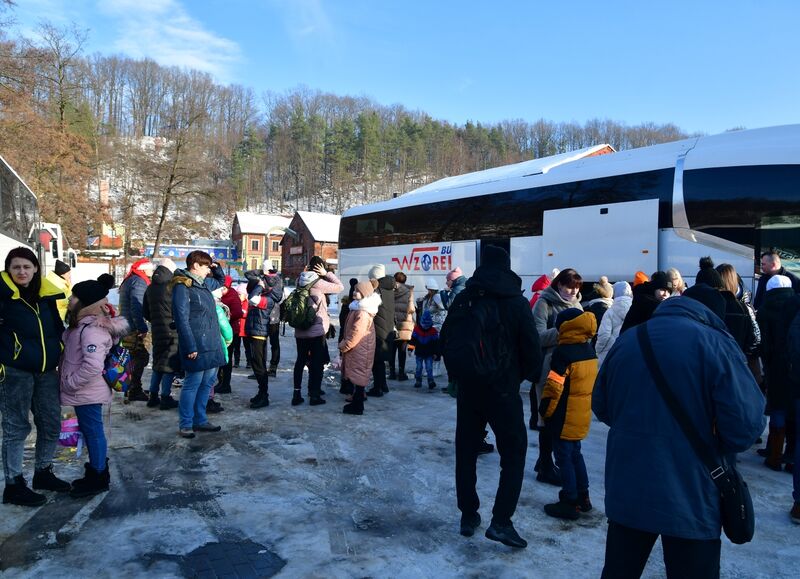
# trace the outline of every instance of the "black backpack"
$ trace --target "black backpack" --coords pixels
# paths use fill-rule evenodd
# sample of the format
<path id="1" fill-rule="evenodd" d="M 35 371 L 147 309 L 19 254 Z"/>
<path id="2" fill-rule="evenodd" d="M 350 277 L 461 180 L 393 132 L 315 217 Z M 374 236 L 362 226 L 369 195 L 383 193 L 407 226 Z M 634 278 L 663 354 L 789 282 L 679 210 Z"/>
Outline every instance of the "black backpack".
<path id="1" fill-rule="evenodd" d="M 498 303 L 498 298 L 485 295 L 482 289 L 477 292 L 465 290 L 458 295 L 451 305 L 443 327 L 441 341 L 443 358 L 449 377 L 460 383 L 478 381 L 490 381 L 499 377 L 510 365 L 511 358 L 506 329 L 502 323 Z"/>

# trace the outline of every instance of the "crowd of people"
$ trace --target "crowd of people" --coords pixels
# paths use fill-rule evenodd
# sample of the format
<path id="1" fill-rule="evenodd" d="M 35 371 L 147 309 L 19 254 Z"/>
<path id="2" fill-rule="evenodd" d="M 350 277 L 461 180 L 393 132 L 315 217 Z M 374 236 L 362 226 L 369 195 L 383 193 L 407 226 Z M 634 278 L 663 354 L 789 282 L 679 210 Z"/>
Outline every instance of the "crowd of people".
<path id="1" fill-rule="evenodd" d="M 593 509 L 581 442 L 588 434 L 592 413 L 610 427 L 605 469 L 606 511 L 609 521 L 604 577 L 631 577 L 640 575 L 656 538 L 661 536 L 669 576 L 715 576 L 719 569 L 720 537 L 719 501 L 713 483 L 655 387 L 653 363 L 670 375 L 669 384 L 700 432 L 729 462 L 756 442 L 769 415 L 769 433 L 762 454 L 767 468 L 794 473 L 792 520 L 800 523 L 800 480 L 797 415 L 800 410 L 800 280 L 783 267 L 775 250 L 761 255 L 762 273 L 752 300 L 734 266 L 701 259 L 694 284 L 688 288 L 679 271 L 636 272 L 631 282 L 603 277 L 591 286 L 571 267 L 536 279 L 529 301 L 504 249 L 488 245 L 469 280 L 458 267 L 447 273 L 444 289 L 431 277 L 418 300 L 403 271 L 390 275 L 382 264 L 374 264 L 365 279 L 350 279 L 348 295 L 340 300 L 338 360 L 331 360 L 327 340 L 335 335 L 328 311 L 329 299 L 345 288 L 321 258 L 314 256 L 296 282 L 300 302 L 286 299 L 280 274 L 265 261 L 263 269 L 245 272 L 246 283 L 237 284 L 203 251 L 190 252 L 182 269 L 169 259 L 135 261 L 119 286 L 119 313 L 109 304 L 110 276 L 71 285 L 69 266 L 61 262 L 44 278 L 37 257 L 25 247 L 9 252 L 0 280 L 0 407 L 3 431 L 4 503 L 37 506 L 47 501 L 37 490 L 67 492 L 78 498 L 107 490 L 111 484 L 101 408 L 113 395 L 102 375 L 106 355 L 118 341 L 131 352 L 132 376 L 124 401 L 167 411 L 177 409 L 178 435 L 185 438 L 222 430 L 207 417 L 223 410 L 214 394 L 231 392 L 232 368 L 240 366 L 242 344 L 259 391 L 248 404 L 253 410 L 269 406 L 269 378 L 275 376 L 280 362 L 280 323 L 290 317 L 306 316 L 309 322 L 295 325 L 292 406 L 305 404 L 302 387 L 306 369 L 309 406 L 326 404 L 321 382 L 326 364 L 339 364 L 345 414 L 363 415 L 367 397 L 383 397 L 389 390 L 388 380 L 409 381 L 408 355 L 414 355 L 414 388 L 437 389 L 433 366 L 464 340 L 463 312 L 475 311 L 475 333 L 494 331 L 494 371 L 490 376 L 449 372 L 460 361 L 446 358 L 448 381 L 442 389 L 456 398 L 456 488 L 462 535 L 472 536 L 481 523 L 476 485 L 476 457 L 495 448 L 484 439 L 490 426 L 500 454 L 501 475 L 487 537 L 514 547 L 527 546 L 511 524 L 521 489 L 527 450 L 527 431 L 519 392 L 522 381 L 531 382 L 528 428 L 537 432 L 536 481 L 560 487 L 556 502 L 543 506 L 546 515 L 574 521 Z M 52 461 L 60 431 L 61 405 L 73 406 L 89 456 L 84 477 L 70 483 L 55 477 Z M 32 410 L 37 431 L 32 491 L 23 476 L 22 452 Z M 642 334 L 652 342 L 656 361 L 643 358 Z M 491 304 L 490 323 L 474 304 Z M 153 359 L 148 393 L 141 376 Z"/>

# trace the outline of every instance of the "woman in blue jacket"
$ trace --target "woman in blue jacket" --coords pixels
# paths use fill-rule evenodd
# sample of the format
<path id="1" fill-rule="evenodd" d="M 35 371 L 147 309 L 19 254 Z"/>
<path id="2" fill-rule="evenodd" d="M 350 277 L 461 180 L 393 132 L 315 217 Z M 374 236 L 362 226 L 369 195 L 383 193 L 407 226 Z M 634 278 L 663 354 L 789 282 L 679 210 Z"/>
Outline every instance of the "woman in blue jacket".
<path id="1" fill-rule="evenodd" d="M 216 432 L 222 429 L 208 422 L 206 408 L 211 388 L 215 380 L 218 368 L 225 365 L 225 359 L 216 312 L 216 304 L 211 291 L 223 285 L 224 277 L 220 268 L 212 265 L 212 259 L 207 253 L 198 250 L 187 254 L 187 270 L 176 270 L 172 282 L 172 302 L 173 316 L 178 334 L 179 349 L 183 367 L 186 373 L 179 401 L 179 435 L 185 438 L 193 438 L 195 431 Z M 214 279 L 207 279 L 213 269 Z"/>
<path id="2" fill-rule="evenodd" d="M 64 297 L 63 292 L 42 276 L 39 261 L 29 248 L 19 247 L 10 251 L 5 260 L 5 269 L 0 276 L 0 411 L 2 415 L 2 455 L 5 479 L 3 503 L 27 506 L 40 506 L 46 502 L 46 497 L 29 489 L 22 474 L 24 442 L 31 430 L 28 414 L 32 409 L 37 430 L 35 452 L 34 490 L 70 491 L 70 483 L 56 478 L 52 471 L 52 462 L 60 432 L 59 376 L 56 369 L 62 349 L 61 336 L 64 328 L 57 307 L 57 299 Z"/>

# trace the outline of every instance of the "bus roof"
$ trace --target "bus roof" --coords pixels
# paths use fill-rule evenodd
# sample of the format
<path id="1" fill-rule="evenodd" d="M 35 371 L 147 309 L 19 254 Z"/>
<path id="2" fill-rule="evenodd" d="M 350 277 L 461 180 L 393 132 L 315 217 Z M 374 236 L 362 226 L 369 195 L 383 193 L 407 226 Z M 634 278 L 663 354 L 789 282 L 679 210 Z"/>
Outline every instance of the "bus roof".
<path id="1" fill-rule="evenodd" d="M 678 156 L 693 152 L 687 158 L 686 169 L 706 167 L 770 164 L 800 164 L 800 125 L 786 125 L 777 127 L 730 132 L 712 136 L 692 138 L 668 143 L 607 154 L 614 151 L 609 145 L 600 145 L 557 155 L 441 179 L 391 200 L 350 208 L 342 217 L 347 217 L 456 199 L 575 181 L 674 167 Z"/>

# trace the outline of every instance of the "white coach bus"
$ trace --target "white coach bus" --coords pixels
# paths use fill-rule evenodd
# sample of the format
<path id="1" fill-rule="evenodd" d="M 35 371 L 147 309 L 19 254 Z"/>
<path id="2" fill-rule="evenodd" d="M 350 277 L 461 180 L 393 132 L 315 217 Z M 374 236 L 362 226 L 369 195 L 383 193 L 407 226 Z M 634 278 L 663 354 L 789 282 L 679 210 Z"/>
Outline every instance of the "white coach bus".
<path id="1" fill-rule="evenodd" d="M 632 279 L 636 271 L 653 272 L 675 266 L 691 284 L 701 256 L 710 255 L 716 264 L 731 263 L 751 288 L 761 249 L 778 248 L 787 267 L 800 274 L 800 124 L 728 133 L 619 152 L 606 145 L 443 179 L 391 200 L 349 209 L 341 219 L 339 243 L 340 278 L 364 277 L 373 264 L 384 263 L 388 272 L 405 271 L 412 285 L 423 289 L 426 278 L 436 278 L 441 288 L 447 271 L 459 265 L 468 277 L 478 265 L 481 243 L 499 245 L 509 250 L 513 270 L 521 276 L 527 295 L 534 279 L 557 268 L 574 267 L 588 282 L 606 274 L 611 281 Z"/>

